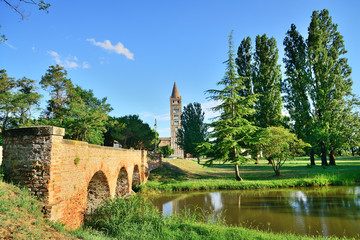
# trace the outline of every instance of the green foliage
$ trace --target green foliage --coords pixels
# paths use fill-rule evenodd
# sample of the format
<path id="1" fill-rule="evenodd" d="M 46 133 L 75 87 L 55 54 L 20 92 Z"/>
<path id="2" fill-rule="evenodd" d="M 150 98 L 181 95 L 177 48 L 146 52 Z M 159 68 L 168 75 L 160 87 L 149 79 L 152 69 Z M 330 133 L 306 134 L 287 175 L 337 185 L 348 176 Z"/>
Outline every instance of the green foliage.
<path id="1" fill-rule="evenodd" d="M 154 149 L 155 141 L 155 137 L 158 133 L 151 129 L 149 125 L 141 120 L 138 115 L 129 115 L 121 117 L 114 117 L 110 119 L 108 126 L 108 132 L 105 136 L 105 145 L 112 146 L 114 141 L 115 140 L 121 144 L 125 148 L 143 149 L 150 150 Z"/>
<path id="2" fill-rule="evenodd" d="M 77 156 L 74 160 L 74 164 L 77 166 L 80 161 L 80 158 L 78 157 Z"/>
<path id="3" fill-rule="evenodd" d="M 343 124 L 340 116 L 346 108 L 347 100 L 351 95 L 352 80 L 350 79 L 351 70 L 344 56 L 347 52 L 344 45 L 343 36 L 337 31 L 337 24 L 333 23 L 328 11 L 325 9 L 321 11 L 314 11 L 312 15 L 310 25 L 308 29 L 307 50 L 308 63 L 310 71 L 310 75 L 309 94 L 311 101 L 314 105 L 312 113 L 316 128 L 316 133 L 315 137 L 321 148 L 322 160 L 322 165 L 327 165 L 326 153 L 330 146 L 329 141 L 333 130 L 337 131 L 336 126 Z"/>
<path id="4" fill-rule="evenodd" d="M 244 155 L 241 150 L 247 146 L 249 141 L 257 128 L 248 120 L 253 113 L 253 108 L 257 95 L 252 94 L 247 96 L 241 96 L 241 92 L 247 91 L 244 82 L 245 77 L 238 75 L 235 68 L 233 48 L 232 37 L 232 32 L 229 37 L 229 42 L 228 59 L 225 63 L 226 67 L 225 77 L 216 84 L 224 87 L 220 90 L 208 90 L 207 92 L 211 94 L 211 99 L 222 102 L 213 109 L 220 111 L 221 115 L 218 120 L 211 124 L 213 131 L 211 137 L 214 139 L 212 148 L 209 144 L 198 146 L 202 152 L 205 152 L 212 157 L 207 163 L 212 164 L 214 160 L 226 162 L 239 163 L 243 163 L 249 161 L 249 159 L 244 157 Z M 236 177 L 240 179 L 240 176 L 236 172 Z M 210 152 L 210 147 L 213 150 Z"/>
<path id="5" fill-rule="evenodd" d="M 2 181 L 4 177 L 4 171 L 1 165 L 0 166 L 0 181 Z"/>
<path id="6" fill-rule="evenodd" d="M 295 158 L 298 154 L 303 153 L 303 148 L 311 146 L 309 144 L 305 144 L 302 140 L 297 138 L 296 135 L 281 127 L 267 127 L 269 128 L 262 129 L 257 142 L 261 145 L 261 149 L 263 154 L 266 158 L 272 159 L 272 165 L 276 175 L 280 175 L 280 169 L 286 161 Z"/>
<path id="7" fill-rule="evenodd" d="M 181 127 L 178 131 L 176 137 L 177 135 L 177 144 L 186 152 L 184 153 L 189 153 L 196 157 L 200 156 L 196 148 L 201 143 L 208 141 L 207 134 L 208 136 L 207 130 L 207 126 L 204 122 L 204 113 L 199 103 L 191 103 L 186 106 L 184 106 L 184 110 L 182 111 L 181 118 Z"/>
<path id="8" fill-rule="evenodd" d="M 174 148 L 173 150 L 169 144 L 167 145 L 159 148 L 159 149 L 163 156 L 166 158 L 173 154 L 174 154 Z"/>
<path id="9" fill-rule="evenodd" d="M 281 84 L 280 86 L 281 76 L 280 65 L 278 65 L 278 51 L 276 41 L 274 37 L 268 38 L 265 33 L 264 35 L 256 37 L 256 41 L 254 57 L 254 72 L 253 83 L 254 93 L 259 95 L 258 100 L 255 105 L 256 112 L 255 113 L 256 125 L 260 127 L 279 126 L 283 123 L 283 118 L 281 114 L 282 107 L 281 92 Z"/>
<path id="10" fill-rule="evenodd" d="M 67 134 L 70 139 L 85 141 L 91 143 L 100 145 L 104 141 L 104 137 L 103 133 L 106 132 L 106 126 L 108 119 L 108 114 L 112 109 L 110 105 L 106 102 L 108 98 L 99 99 L 95 97 L 92 90 L 85 90 L 77 86 L 71 93 L 70 98 L 71 100 L 69 106 L 70 111 L 67 112 L 66 117 L 64 121 L 68 134 Z"/>
<path id="11" fill-rule="evenodd" d="M 8 76 L 5 70 L 0 70 L 0 124 L 2 132 L 7 129 L 10 128 L 28 125 L 31 121 L 32 116 L 32 112 L 39 104 L 40 99 L 41 95 L 37 93 L 38 89 L 35 85 L 35 81 L 24 77 L 24 78 L 16 80 Z"/>
<path id="12" fill-rule="evenodd" d="M 48 105 L 46 110 L 44 114 L 47 118 L 58 119 L 61 125 L 64 120 L 63 118 L 70 104 L 70 99 L 71 93 L 74 89 L 73 83 L 72 83 L 71 79 L 67 78 L 67 71 L 61 66 L 57 64 L 56 66 L 50 66 L 46 73 L 42 78 L 40 82 L 40 86 L 44 89 L 49 91 L 51 99 L 48 101 Z"/>
<path id="13" fill-rule="evenodd" d="M 40 85 L 45 89 L 49 91 L 51 99 L 48 102 L 47 108 L 43 113 L 44 117 L 35 122 L 36 125 L 51 125 L 66 128 L 66 133 L 65 137 L 70 139 L 89 142 L 90 143 L 99 145 L 103 143 L 104 139 L 104 132 L 106 132 L 106 126 L 108 122 L 108 114 L 112 109 L 110 105 L 106 102 L 108 98 L 99 99 L 95 97 L 92 90 L 85 90 L 78 86 L 74 87 L 71 79 L 67 78 L 67 71 L 61 66 L 58 65 L 54 66 L 50 66 L 46 73 L 42 78 Z"/>
<path id="14" fill-rule="evenodd" d="M 3 33 L 1 36 L 0 34 L 0 43 L 3 42 L 7 41 L 6 37 Z M 0 27 L 1 29 L 1 24 Z"/>
<path id="15" fill-rule="evenodd" d="M 310 80 L 310 72 L 307 64 L 306 45 L 305 41 L 298 31 L 297 32 L 296 27 L 293 23 L 288 31 L 284 40 L 285 52 L 285 56 L 284 60 L 286 72 L 285 70 L 286 77 L 282 83 L 282 88 L 284 95 L 285 106 L 288 111 L 293 124 L 292 128 L 299 138 L 305 140 L 305 141 L 314 143 L 312 137 L 313 121 L 311 117 L 311 106 L 308 95 Z"/>
<path id="16" fill-rule="evenodd" d="M 140 237 L 145 231 L 157 232 L 163 223 L 161 216 L 155 207 L 148 201 L 138 195 L 136 195 L 127 199 L 123 199 L 116 197 L 105 202 L 104 205 L 98 208 L 90 215 L 86 216 L 85 225 L 94 229 L 103 231 L 107 233 L 107 235 L 114 237 L 121 236 L 125 238 L 124 234 L 136 234 L 138 239 L 143 239 Z M 133 233 L 128 229 L 132 229 Z M 154 227 L 154 231 L 150 229 Z"/>
<path id="17" fill-rule="evenodd" d="M 243 78 L 244 87 L 243 89 L 239 91 L 239 96 L 240 95 L 244 97 L 253 94 L 253 71 L 252 54 L 251 39 L 252 38 L 248 37 L 243 39 L 239 47 L 238 46 L 237 57 L 235 60 L 238 75 Z"/>

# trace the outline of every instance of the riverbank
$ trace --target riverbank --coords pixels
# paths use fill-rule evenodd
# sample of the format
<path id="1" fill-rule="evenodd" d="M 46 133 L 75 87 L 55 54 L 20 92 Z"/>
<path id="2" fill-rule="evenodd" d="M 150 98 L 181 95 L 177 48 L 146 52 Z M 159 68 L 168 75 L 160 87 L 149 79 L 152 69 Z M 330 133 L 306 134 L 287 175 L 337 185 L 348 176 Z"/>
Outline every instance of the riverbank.
<path id="1" fill-rule="evenodd" d="M 198 215 L 189 212 L 185 213 L 177 214 L 167 218 L 163 218 L 160 212 L 151 204 L 140 195 L 129 199 L 109 199 L 103 207 L 96 211 L 94 215 L 87 218 L 87 222 L 80 228 L 74 231 L 66 231 L 61 224 L 53 223 L 43 219 L 41 211 L 41 204 L 36 200 L 25 190 L 4 182 L 0 181 L 0 239 L 83 239 L 98 240 L 121 239 L 159 239 L 163 240 L 174 239 L 211 239 L 215 240 L 242 239 L 273 239 L 305 240 L 316 239 L 323 240 L 347 239 L 333 237 L 329 238 L 314 236 L 305 236 L 290 234 L 280 234 L 264 231 L 260 231 L 238 227 L 225 226 L 220 222 L 215 223 L 209 220 L 210 215 L 202 215 L 199 219 Z"/>
<path id="2" fill-rule="evenodd" d="M 294 160 L 286 162 L 282 168 L 280 176 L 275 176 L 272 166 L 267 164 L 267 160 L 260 160 L 259 166 L 251 163 L 240 167 L 240 174 L 245 181 L 239 182 L 235 180 L 234 169 L 234 164 L 214 164 L 210 166 L 205 165 L 205 160 L 201 161 L 198 165 L 196 160 L 178 159 L 164 159 L 162 167 L 152 171 L 148 182 L 140 188 L 142 192 L 148 194 L 163 192 L 195 191 L 204 190 L 228 190 L 276 188 L 291 187 L 317 186 L 338 185 L 345 185 L 354 184 L 360 182 L 360 157 L 337 157 L 337 166 L 330 166 L 322 167 L 321 165 L 309 166 L 309 162 L 308 157 L 299 157 Z"/>
<path id="3" fill-rule="evenodd" d="M 0 236 L 5 238 L 22 239 L 167 239 L 312 239 L 340 239 L 314 236 L 304 236 L 289 234 L 277 234 L 270 232 L 244 228 L 227 226 L 220 222 L 214 223 L 208 220 L 210 215 L 205 215 L 200 219 L 191 213 L 176 214 L 171 217 L 165 218 L 157 211 L 153 205 L 141 205 L 147 202 L 140 196 L 128 200 L 122 199 L 109 199 L 104 207 L 100 208 L 96 215 L 88 218 L 84 226 L 75 231 L 69 232 L 65 231 L 61 225 L 52 223 L 43 219 L 41 211 L 41 205 L 26 190 L 22 190 L 11 184 L 5 183 L 0 180 Z M 282 168 L 281 177 L 275 177 L 272 168 L 262 161 L 260 165 L 249 164 L 241 167 L 241 173 L 245 181 L 240 183 L 234 180 L 233 165 L 217 164 L 209 167 L 197 164 L 196 160 L 165 159 L 163 167 L 153 171 L 150 180 L 140 188 L 143 193 L 152 193 L 162 191 L 187 191 L 219 189 L 270 188 L 297 186 L 302 183 L 307 184 L 325 185 L 334 184 L 350 184 L 359 180 L 360 174 L 360 158 L 351 158 L 342 157 L 337 160 L 338 165 L 324 168 L 320 166 L 306 167 L 307 159 L 299 158 L 289 163 Z"/>
<path id="4" fill-rule="evenodd" d="M 80 237 L 90 228 L 104 232 L 108 238 L 125 239 L 161 239 L 165 240 L 172 239 L 209 239 L 218 240 L 239 239 L 243 240 L 248 239 L 272 239 L 276 240 L 285 239 L 293 240 L 318 239 L 347 239 L 343 238 L 314 236 L 304 236 L 285 233 L 279 234 L 268 231 L 261 231 L 239 227 L 226 226 L 220 221 L 216 222 L 212 221 L 214 215 L 208 214 L 196 214 L 190 211 L 182 212 L 164 218 L 160 212 L 141 195 L 138 195 L 126 200 L 116 198 L 108 201 L 91 216 L 89 216 L 81 233 L 75 236 Z"/>

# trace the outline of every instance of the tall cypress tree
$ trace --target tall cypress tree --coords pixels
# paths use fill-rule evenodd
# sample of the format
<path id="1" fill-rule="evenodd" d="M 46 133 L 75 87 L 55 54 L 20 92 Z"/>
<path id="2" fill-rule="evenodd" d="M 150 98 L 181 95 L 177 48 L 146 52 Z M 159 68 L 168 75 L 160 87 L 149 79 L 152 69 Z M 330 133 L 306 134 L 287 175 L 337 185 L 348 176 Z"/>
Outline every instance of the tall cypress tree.
<path id="1" fill-rule="evenodd" d="M 282 107 L 281 90 L 281 84 L 280 86 L 281 76 L 280 65 L 278 65 L 278 51 L 275 38 L 268 38 L 265 33 L 264 35 L 256 37 L 256 42 L 254 58 L 254 64 L 253 81 L 254 93 L 259 95 L 259 98 L 255 106 L 256 112 L 255 114 L 257 126 L 265 128 L 271 126 L 281 126 L 283 118 L 281 114 Z"/>
<path id="2" fill-rule="evenodd" d="M 329 143 L 332 136 L 331 131 L 336 131 L 336 125 L 335 121 L 339 110 L 344 109 L 347 101 L 346 98 L 351 96 L 351 91 L 352 81 L 350 77 L 351 69 L 347 63 L 347 58 L 343 57 L 346 52 L 343 37 L 337 30 L 337 24 L 333 23 L 328 11 L 324 8 L 321 12 L 317 11 L 313 12 L 310 25 L 308 29 L 307 50 L 307 54 L 310 71 L 310 96 L 312 104 L 313 114 L 316 124 L 316 128 L 319 145 L 320 144 L 322 165 L 327 165 L 327 152 L 331 147 Z M 335 164 L 334 160 L 331 164 Z"/>

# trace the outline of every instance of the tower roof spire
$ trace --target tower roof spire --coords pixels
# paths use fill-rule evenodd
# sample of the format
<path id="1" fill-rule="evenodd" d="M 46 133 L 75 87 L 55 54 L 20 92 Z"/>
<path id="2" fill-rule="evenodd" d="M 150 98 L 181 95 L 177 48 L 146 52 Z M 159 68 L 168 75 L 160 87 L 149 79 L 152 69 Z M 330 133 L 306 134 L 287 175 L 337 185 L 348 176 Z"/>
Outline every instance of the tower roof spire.
<path id="1" fill-rule="evenodd" d="M 177 88 L 176 82 L 174 82 L 174 84 L 172 92 L 171 98 L 180 98 L 180 95 Z"/>

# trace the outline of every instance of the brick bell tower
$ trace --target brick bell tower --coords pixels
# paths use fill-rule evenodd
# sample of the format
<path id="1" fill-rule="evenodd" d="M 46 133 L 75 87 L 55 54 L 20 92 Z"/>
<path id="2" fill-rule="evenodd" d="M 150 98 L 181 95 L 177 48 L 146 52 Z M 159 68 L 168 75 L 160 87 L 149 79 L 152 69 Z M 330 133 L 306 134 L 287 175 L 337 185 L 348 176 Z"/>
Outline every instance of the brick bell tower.
<path id="1" fill-rule="evenodd" d="M 171 97 L 170 98 L 170 113 L 171 121 L 170 119 L 171 131 L 171 143 L 170 145 L 173 150 L 174 148 L 174 153 L 172 156 L 183 158 L 184 156 L 184 152 L 176 143 L 176 134 L 178 130 L 181 126 L 181 120 L 182 106 L 181 97 L 179 94 L 176 84 L 176 82 L 174 82 L 174 84 Z"/>

